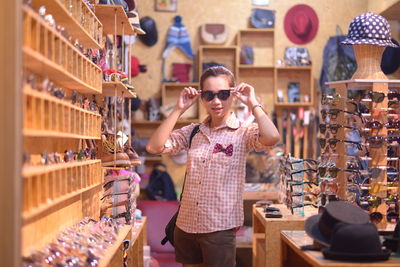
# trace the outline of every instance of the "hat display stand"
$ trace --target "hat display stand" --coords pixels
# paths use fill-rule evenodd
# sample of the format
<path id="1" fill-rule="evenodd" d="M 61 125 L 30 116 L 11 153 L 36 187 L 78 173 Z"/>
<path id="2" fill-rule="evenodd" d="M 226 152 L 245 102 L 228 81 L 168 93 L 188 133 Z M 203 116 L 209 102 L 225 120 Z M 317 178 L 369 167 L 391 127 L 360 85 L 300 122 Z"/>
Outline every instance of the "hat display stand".
<path id="1" fill-rule="evenodd" d="M 353 74 L 352 79 L 362 79 L 381 80 L 385 80 L 387 79 L 386 75 L 382 72 L 381 67 L 381 60 L 383 52 L 385 49 L 385 47 L 373 45 L 353 45 L 355 55 L 357 63 L 357 71 Z"/>

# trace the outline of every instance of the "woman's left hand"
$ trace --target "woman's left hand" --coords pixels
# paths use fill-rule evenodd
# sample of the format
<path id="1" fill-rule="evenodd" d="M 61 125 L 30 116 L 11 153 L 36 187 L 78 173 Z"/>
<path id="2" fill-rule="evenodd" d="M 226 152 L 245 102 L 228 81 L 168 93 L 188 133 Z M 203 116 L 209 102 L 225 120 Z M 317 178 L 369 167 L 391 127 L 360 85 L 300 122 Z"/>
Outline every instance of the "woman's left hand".
<path id="1" fill-rule="evenodd" d="M 250 85 L 245 83 L 241 83 L 233 90 L 233 94 L 242 102 L 248 106 L 251 107 L 258 102 L 257 101 L 255 94 L 255 89 Z"/>

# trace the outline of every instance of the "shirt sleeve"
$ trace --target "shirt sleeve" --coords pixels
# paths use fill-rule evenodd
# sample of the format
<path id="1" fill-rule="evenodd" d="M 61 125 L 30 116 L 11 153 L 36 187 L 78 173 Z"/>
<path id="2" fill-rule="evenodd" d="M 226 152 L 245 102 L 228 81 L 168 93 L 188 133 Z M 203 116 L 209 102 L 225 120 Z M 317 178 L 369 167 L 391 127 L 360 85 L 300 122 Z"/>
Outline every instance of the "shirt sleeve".
<path id="1" fill-rule="evenodd" d="M 189 141 L 190 135 L 193 130 L 195 126 L 195 124 L 191 124 L 189 125 L 173 131 L 172 131 L 169 137 L 164 145 L 164 147 L 161 153 L 162 154 L 176 155 L 178 153 L 183 150 L 188 150 L 189 146 Z"/>
<path id="2" fill-rule="evenodd" d="M 257 123 L 253 123 L 248 126 L 245 134 L 246 136 L 246 148 L 247 152 L 254 151 L 258 152 L 263 151 L 269 150 L 274 147 L 272 146 L 262 144 L 259 140 L 259 128 Z"/>

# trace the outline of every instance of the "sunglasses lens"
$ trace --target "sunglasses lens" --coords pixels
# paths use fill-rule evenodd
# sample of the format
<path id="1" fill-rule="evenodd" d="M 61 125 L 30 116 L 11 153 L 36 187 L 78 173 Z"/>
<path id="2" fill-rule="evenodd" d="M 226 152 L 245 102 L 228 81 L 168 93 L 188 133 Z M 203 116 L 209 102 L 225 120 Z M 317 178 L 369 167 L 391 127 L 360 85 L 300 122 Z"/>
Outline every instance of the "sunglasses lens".
<path id="1" fill-rule="evenodd" d="M 381 203 L 381 198 L 377 197 L 372 197 L 368 199 L 369 206 L 373 208 L 377 208 Z"/>
<path id="2" fill-rule="evenodd" d="M 370 215 L 370 219 L 372 223 L 377 224 L 381 222 L 383 218 L 383 217 L 382 213 L 378 212 L 372 212 Z"/>
<path id="3" fill-rule="evenodd" d="M 393 168 L 387 168 L 387 178 L 390 182 L 394 182 L 398 177 L 398 173 L 397 169 Z"/>
<path id="4" fill-rule="evenodd" d="M 319 125 L 320 133 L 324 134 L 326 132 L 326 128 L 327 128 L 326 124 L 321 124 Z"/>
<path id="5" fill-rule="evenodd" d="M 381 103 L 384 99 L 385 95 L 384 93 L 376 92 L 371 92 L 372 96 L 372 101 L 375 103 Z"/>
<path id="6" fill-rule="evenodd" d="M 334 125 L 330 125 L 330 129 L 332 133 L 333 134 L 337 134 L 338 130 L 341 126 L 337 124 L 332 124 Z"/>
<path id="7" fill-rule="evenodd" d="M 371 168 L 369 171 L 369 173 L 371 178 L 378 178 L 381 172 L 381 169 L 379 168 Z"/>
<path id="8" fill-rule="evenodd" d="M 230 90 L 223 90 L 219 91 L 217 95 L 220 100 L 227 100 L 229 98 L 230 94 Z"/>
<path id="9" fill-rule="evenodd" d="M 371 122 L 367 122 L 366 126 L 368 127 L 366 128 L 377 129 L 381 129 L 383 125 L 378 121 L 369 121 Z"/>
<path id="10" fill-rule="evenodd" d="M 323 109 L 325 110 L 321 110 L 322 119 L 325 120 L 327 116 L 327 110 Z"/>
<path id="11" fill-rule="evenodd" d="M 332 138 L 328 140 L 329 144 L 331 148 L 336 148 L 337 141 L 338 143 L 339 141 L 339 140 L 335 138 Z"/>
<path id="12" fill-rule="evenodd" d="M 391 211 L 392 212 L 388 212 L 386 216 L 387 217 L 387 221 L 391 223 L 396 223 L 399 219 L 399 214 L 397 212 Z"/>
<path id="13" fill-rule="evenodd" d="M 331 167 L 333 168 L 329 168 L 329 173 L 332 178 L 336 178 L 337 177 L 337 173 L 338 173 L 340 169 L 336 167 Z"/>
<path id="14" fill-rule="evenodd" d="M 214 93 L 213 93 L 210 91 L 202 91 L 201 96 L 203 99 L 207 101 L 211 101 L 214 97 Z"/>
<path id="15" fill-rule="evenodd" d="M 326 167 L 318 167 L 318 174 L 322 177 L 324 177 L 326 173 Z"/>
<path id="16" fill-rule="evenodd" d="M 322 138 L 319 139 L 320 146 L 322 149 L 325 148 L 326 144 L 326 139 Z"/>

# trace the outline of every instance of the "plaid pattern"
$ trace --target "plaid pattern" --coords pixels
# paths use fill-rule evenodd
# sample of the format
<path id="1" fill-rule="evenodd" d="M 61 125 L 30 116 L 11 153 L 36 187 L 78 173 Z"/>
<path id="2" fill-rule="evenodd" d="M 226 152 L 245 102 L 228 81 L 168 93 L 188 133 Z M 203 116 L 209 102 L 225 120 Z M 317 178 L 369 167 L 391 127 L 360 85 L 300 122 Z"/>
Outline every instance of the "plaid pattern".
<path id="1" fill-rule="evenodd" d="M 188 233 L 207 233 L 234 228 L 243 225 L 243 200 L 242 196 L 245 179 L 245 167 L 247 155 L 251 150 L 262 151 L 271 148 L 261 144 L 258 139 L 259 133 L 257 123 L 242 127 L 233 112 L 225 125 L 212 129 L 208 126 L 209 117 L 200 125 L 200 131 L 194 136 L 188 155 L 186 182 L 177 224 L 179 228 Z M 196 124 L 192 124 L 172 132 L 164 147 L 163 154 L 176 154 L 182 150 L 188 150 L 189 136 Z M 229 156 L 222 152 L 212 153 L 217 142 L 225 148 L 233 144 L 233 155 Z"/>

